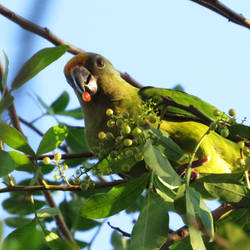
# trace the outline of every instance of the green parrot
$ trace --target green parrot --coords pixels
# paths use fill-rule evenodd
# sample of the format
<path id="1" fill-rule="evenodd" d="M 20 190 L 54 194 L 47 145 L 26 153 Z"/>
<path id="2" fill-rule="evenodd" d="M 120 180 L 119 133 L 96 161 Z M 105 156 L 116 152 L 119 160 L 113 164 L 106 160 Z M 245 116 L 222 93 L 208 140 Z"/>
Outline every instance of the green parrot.
<path id="1" fill-rule="evenodd" d="M 128 112 L 135 120 L 143 102 L 151 98 L 157 100 L 161 118 L 159 130 L 167 132 L 172 139 L 180 146 L 182 150 L 188 154 L 193 153 L 194 149 L 201 138 L 208 129 L 209 124 L 219 118 L 213 113 L 216 108 L 194 96 L 175 90 L 154 88 L 150 87 L 138 88 L 130 84 L 122 78 L 120 74 L 107 59 L 100 55 L 92 53 L 81 53 L 72 58 L 65 66 L 64 71 L 67 80 L 76 93 L 82 108 L 85 121 L 86 132 L 89 145 L 95 153 L 99 143 L 98 134 L 101 131 L 105 131 L 108 118 L 106 114 L 106 109 L 111 109 L 117 113 Z M 235 172 L 240 170 L 239 159 L 241 157 L 240 148 L 238 144 L 224 137 L 212 130 L 201 145 L 196 156 L 197 161 L 204 162 L 194 170 L 201 173 L 228 173 Z M 222 113 L 219 119 L 229 120 L 229 117 Z M 192 108 L 195 112 L 189 112 L 191 111 L 185 107 Z"/>

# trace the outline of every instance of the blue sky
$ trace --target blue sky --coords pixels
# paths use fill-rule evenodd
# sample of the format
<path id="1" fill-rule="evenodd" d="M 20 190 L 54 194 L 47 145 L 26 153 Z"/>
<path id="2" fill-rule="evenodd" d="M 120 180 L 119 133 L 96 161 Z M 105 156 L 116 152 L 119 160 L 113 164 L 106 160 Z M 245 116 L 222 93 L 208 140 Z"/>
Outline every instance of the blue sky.
<path id="1" fill-rule="evenodd" d="M 170 88 L 179 83 L 184 87 L 187 92 L 203 99 L 226 112 L 232 107 L 236 109 L 238 121 L 248 117 L 246 124 L 250 124 L 249 94 L 250 90 L 250 52 L 249 48 L 250 40 L 250 32 L 245 28 L 229 22 L 224 18 L 188 0 L 171 1 L 167 0 L 150 1 L 146 0 L 131 0 L 123 1 L 111 0 L 105 1 L 97 0 L 85 1 L 81 0 L 63 1 L 2 0 L 1 3 L 12 10 L 25 17 L 33 20 L 41 26 L 45 26 L 61 38 L 85 50 L 102 54 L 110 60 L 117 69 L 123 72 L 128 72 L 131 76 L 144 85 L 166 88 Z M 39 94 L 48 105 L 63 91 L 67 90 L 71 95 L 70 107 L 78 107 L 78 101 L 64 79 L 63 70 L 64 65 L 73 55 L 66 54 L 19 90 L 16 94 L 17 111 L 27 120 L 31 120 L 42 113 L 30 95 Z M 35 35 L 31 35 L 0 15 L 0 29 L 2 33 L 0 40 L 0 49 L 7 53 L 10 63 L 10 81 L 24 61 L 41 48 L 52 46 L 49 42 Z M 230 0 L 225 2 L 230 8 L 250 18 L 250 6 L 247 0 Z M 109 249 L 109 229 L 105 226 L 105 232 L 101 233 L 92 249 L 98 249 L 98 242 Z M 124 216 L 120 219 L 116 219 L 114 225 L 129 230 L 130 219 Z M 45 132 L 55 122 L 51 119 L 44 119 L 35 124 Z M 40 138 L 24 128 L 33 146 L 37 148 Z M 39 9 L 42 14 L 33 16 L 34 9 Z M 174 221 L 177 229 L 180 222 Z M 80 124 L 70 120 L 66 120 L 73 124 Z M 3 53 L 0 57 L 3 60 Z"/>

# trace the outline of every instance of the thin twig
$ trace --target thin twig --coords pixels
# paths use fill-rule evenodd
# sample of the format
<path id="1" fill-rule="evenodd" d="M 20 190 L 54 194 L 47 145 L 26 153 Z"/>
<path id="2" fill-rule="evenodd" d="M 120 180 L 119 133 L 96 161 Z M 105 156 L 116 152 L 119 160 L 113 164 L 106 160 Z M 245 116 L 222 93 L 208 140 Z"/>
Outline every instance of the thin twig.
<path id="1" fill-rule="evenodd" d="M 239 14 L 229 8 L 218 0 L 190 0 L 211 10 L 215 12 L 220 15 L 224 16 L 226 18 L 230 21 L 242 26 L 246 27 L 246 28 L 250 29 L 250 19 L 249 19 L 245 17 L 241 14 Z"/>
<path id="2" fill-rule="evenodd" d="M 121 236 L 127 237 L 131 237 L 131 234 L 126 232 L 122 230 L 118 227 L 115 227 L 110 224 L 110 222 L 107 222 L 108 225 L 113 229 L 121 233 L 123 235 Z"/>
<path id="3" fill-rule="evenodd" d="M 19 185 L 9 186 L 5 188 L 0 189 L 0 193 L 13 192 L 27 192 L 46 191 L 80 191 L 85 192 L 81 189 L 80 185 L 72 185 L 68 186 L 56 185 L 50 185 L 46 184 L 48 185 L 43 185 L 29 186 Z M 94 188 L 88 188 L 92 190 L 105 188 L 112 187 L 128 182 L 128 180 L 115 180 L 115 181 L 103 183 L 96 183 Z"/>
<path id="4" fill-rule="evenodd" d="M 37 133 L 39 135 L 40 135 L 42 138 L 44 134 L 36 127 L 32 124 L 33 123 L 28 122 L 19 116 L 20 121 L 27 126 Z"/>
<path id="5" fill-rule="evenodd" d="M 169 234 L 167 241 L 164 244 L 160 249 L 161 250 L 169 250 L 169 247 L 173 244 L 180 241 L 189 236 L 189 232 L 187 226 L 184 226 L 182 227 L 173 233 Z M 225 203 L 213 211 L 212 212 L 213 220 L 216 221 L 225 216 L 233 211 L 237 209 L 230 204 L 229 203 Z"/>

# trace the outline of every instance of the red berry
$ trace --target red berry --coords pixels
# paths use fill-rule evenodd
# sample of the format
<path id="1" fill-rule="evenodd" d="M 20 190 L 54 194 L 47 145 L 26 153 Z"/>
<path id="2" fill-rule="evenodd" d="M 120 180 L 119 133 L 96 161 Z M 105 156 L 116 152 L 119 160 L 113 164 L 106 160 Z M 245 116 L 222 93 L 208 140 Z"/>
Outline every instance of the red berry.
<path id="1" fill-rule="evenodd" d="M 83 91 L 82 97 L 83 101 L 88 102 L 92 101 L 91 100 L 91 94 L 90 96 L 89 92 L 85 91 L 84 93 Z"/>

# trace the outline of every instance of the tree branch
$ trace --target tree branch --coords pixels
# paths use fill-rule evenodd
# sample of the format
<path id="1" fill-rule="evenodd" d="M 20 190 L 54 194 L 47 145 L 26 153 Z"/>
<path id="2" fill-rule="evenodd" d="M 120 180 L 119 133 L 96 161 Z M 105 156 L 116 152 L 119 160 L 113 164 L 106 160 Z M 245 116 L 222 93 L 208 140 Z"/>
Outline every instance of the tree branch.
<path id="1" fill-rule="evenodd" d="M 68 154 L 64 154 L 60 155 L 63 156 L 60 158 L 65 159 L 70 159 L 83 158 L 87 158 L 92 157 L 94 156 L 93 152 L 84 152 L 80 153 L 76 153 Z M 37 156 L 37 160 L 41 160 L 46 157 L 50 157 L 48 158 L 52 159 L 54 158 L 54 154 L 46 154 L 42 155 L 41 154 L 38 158 Z M 34 157 L 30 155 L 27 155 L 28 158 L 33 159 L 34 159 Z"/>
<path id="2" fill-rule="evenodd" d="M 78 48 L 71 44 L 61 39 L 51 32 L 48 28 L 44 27 L 42 27 L 24 18 L 10 10 L 6 8 L 2 5 L 0 5 L 0 13 L 7 18 L 14 22 L 20 26 L 24 29 L 29 31 L 42 37 L 49 41 L 55 45 L 67 45 L 70 47 L 68 51 L 73 54 L 77 54 L 85 51 L 82 51 L 84 50 Z"/>
<path id="3" fill-rule="evenodd" d="M 0 193 L 13 192 L 27 192 L 46 191 L 79 191 L 83 192 L 83 191 L 80 186 L 81 185 L 72 185 L 68 186 L 56 185 L 48 185 L 48 184 L 45 186 L 46 185 L 27 186 L 19 185 L 9 186 L 5 188 L 0 189 Z M 128 180 L 114 180 L 116 181 L 101 183 L 96 183 L 95 187 L 93 188 L 88 188 L 93 190 L 97 189 L 100 189 L 110 187 L 112 187 L 128 182 Z"/>
<path id="4" fill-rule="evenodd" d="M 72 53 L 73 54 L 78 54 L 84 52 L 84 50 L 80 49 L 73 45 L 65 41 L 58 37 L 54 34 L 47 28 L 46 27 L 42 27 L 26 19 L 12 11 L 6 8 L 2 5 L 0 5 L 0 14 L 1 14 L 12 21 L 20 26 L 24 29 L 40 36 L 51 42 L 52 44 L 57 45 L 68 45 L 69 47 L 68 52 Z M 122 78 L 127 81 L 132 85 L 141 89 L 142 85 L 133 79 L 129 74 L 125 73 L 120 73 Z"/>
<path id="5" fill-rule="evenodd" d="M 250 19 L 249 19 L 245 17 L 241 14 L 239 14 L 229 8 L 218 0 L 190 0 L 211 10 L 215 12 L 220 15 L 224 16 L 226 18 L 230 21 L 242 26 L 246 27 L 246 28 L 250 29 Z"/>

